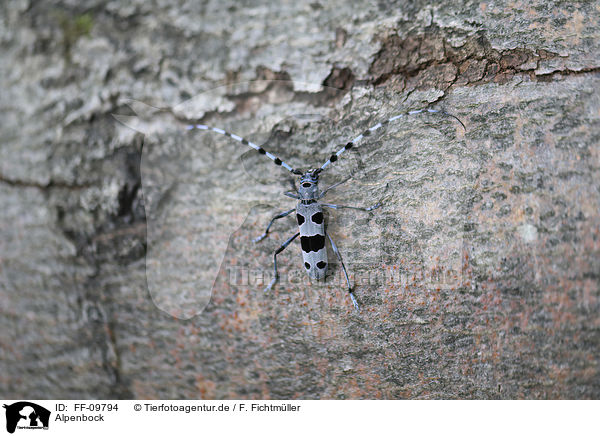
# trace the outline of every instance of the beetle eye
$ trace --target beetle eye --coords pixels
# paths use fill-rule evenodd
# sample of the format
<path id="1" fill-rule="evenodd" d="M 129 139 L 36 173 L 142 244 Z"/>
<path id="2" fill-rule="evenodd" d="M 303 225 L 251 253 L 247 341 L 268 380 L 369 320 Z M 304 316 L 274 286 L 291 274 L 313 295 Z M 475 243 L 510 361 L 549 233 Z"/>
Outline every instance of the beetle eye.
<path id="1" fill-rule="evenodd" d="M 310 183 L 304 183 L 301 185 L 305 188 L 308 188 L 312 186 L 312 184 Z"/>

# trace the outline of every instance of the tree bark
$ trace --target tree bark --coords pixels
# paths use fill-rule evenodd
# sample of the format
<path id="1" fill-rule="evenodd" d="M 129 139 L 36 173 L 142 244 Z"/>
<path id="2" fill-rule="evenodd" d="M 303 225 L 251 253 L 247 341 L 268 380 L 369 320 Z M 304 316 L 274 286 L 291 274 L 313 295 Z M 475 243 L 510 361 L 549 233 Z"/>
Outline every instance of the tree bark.
<path id="1" fill-rule="evenodd" d="M 176 2 L 32 2 L 25 0 L 1 4 L 0 122 L 0 325 L 2 345 L 0 396 L 7 398 L 335 398 L 579 398 L 600 398 L 600 274 L 600 10 L 598 2 L 363 2 L 267 2 L 244 5 L 234 1 Z M 447 111 L 464 123 L 438 113 L 413 114 L 394 121 L 360 141 L 321 174 L 321 188 L 353 176 L 327 196 L 327 203 L 381 207 L 373 211 L 333 210 L 328 215 L 328 231 L 343 255 L 361 310 L 354 311 L 335 255 L 330 250 L 331 275 L 325 283 L 309 283 L 296 241 L 278 256 L 281 281 L 268 293 L 262 292 L 272 273 L 272 253 L 297 230 L 294 214 L 277 221 L 265 241 L 252 243 L 275 214 L 294 207 L 294 201 L 280 194 L 291 189 L 290 174 L 237 141 L 214 133 L 184 129 L 186 124 L 207 124 L 247 137 L 291 165 L 303 169 L 319 166 L 336 150 L 368 128 L 399 113 L 426 108 Z"/>

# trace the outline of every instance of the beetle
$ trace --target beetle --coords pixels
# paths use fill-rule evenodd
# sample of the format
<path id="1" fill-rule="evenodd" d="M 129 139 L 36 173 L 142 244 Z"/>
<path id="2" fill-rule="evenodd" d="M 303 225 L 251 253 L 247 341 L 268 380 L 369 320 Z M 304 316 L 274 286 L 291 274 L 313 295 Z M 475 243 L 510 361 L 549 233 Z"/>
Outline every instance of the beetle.
<path id="1" fill-rule="evenodd" d="M 375 131 L 407 115 L 414 115 L 425 112 L 436 113 L 452 117 L 458 121 L 464 128 L 464 124 L 457 117 L 442 110 L 428 108 L 405 112 L 384 120 L 365 130 L 334 153 L 328 159 L 322 166 L 304 171 L 292 167 L 260 146 L 242 137 L 222 129 L 201 124 L 193 124 L 185 126 L 189 130 L 202 130 L 211 131 L 231 138 L 255 150 L 273 161 L 276 166 L 282 167 L 293 174 L 299 176 L 299 186 L 295 192 L 285 192 L 286 196 L 298 200 L 296 207 L 280 213 L 273 217 L 262 234 L 252 241 L 256 243 L 267 237 L 270 229 L 274 222 L 295 212 L 298 226 L 298 231 L 290 237 L 274 252 L 273 257 L 274 276 L 264 290 L 268 291 L 277 283 L 279 276 L 277 265 L 277 255 L 286 249 L 296 238 L 300 237 L 304 267 L 311 279 L 321 280 L 325 278 L 328 267 L 328 262 L 326 248 L 326 239 L 330 244 L 332 249 L 340 263 L 347 283 L 347 291 L 356 310 L 359 309 L 341 254 L 334 242 L 326 230 L 323 212 L 323 208 L 340 209 L 344 208 L 370 212 L 380 207 L 381 203 L 368 207 L 361 207 L 338 205 L 318 202 L 328 191 L 347 181 L 346 179 L 319 192 L 319 175 L 331 164 L 337 161 L 340 155 L 346 151 L 351 149 L 362 139 L 369 136 Z"/>

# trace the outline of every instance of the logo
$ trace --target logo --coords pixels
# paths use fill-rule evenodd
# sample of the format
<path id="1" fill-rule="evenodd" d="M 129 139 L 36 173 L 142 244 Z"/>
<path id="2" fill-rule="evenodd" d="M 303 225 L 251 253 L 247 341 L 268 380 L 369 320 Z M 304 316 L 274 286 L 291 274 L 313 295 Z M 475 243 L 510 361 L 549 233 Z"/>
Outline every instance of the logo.
<path id="1" fill-rule="evenodd" d="M 50 411 L 43 407 L 31 402 L 22 401 L 7 405 L 2 405 L 6 410 L 6 428 L 9 433 L 14 433 L 16 429 L 48 429 L 50 415 Z"/>

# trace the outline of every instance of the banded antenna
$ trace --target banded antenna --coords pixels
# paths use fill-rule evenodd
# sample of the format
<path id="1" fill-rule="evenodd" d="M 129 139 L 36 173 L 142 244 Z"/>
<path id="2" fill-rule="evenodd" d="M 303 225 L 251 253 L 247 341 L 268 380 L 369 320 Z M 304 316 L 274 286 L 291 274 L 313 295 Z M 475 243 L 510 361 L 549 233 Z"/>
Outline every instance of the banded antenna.
<path id="1" fill-rule="evenodd" d="M 276 156 L 265 150 L 265 149 L 249 140 L 232 133 L 219 128 L 198 124 L 186 125 L 186 130 L 208 130 L 231 138 L 255 150 L 260 154 L 264 155 L 273 161 L 276 165 L 284 168 L 294 174 L 299 175 L 303 175 L 302 171 L 293 168 Z"/>
<path id="2" fill-rule="evenodd" d="M 328 160 L 321 166 L 319 172 L 325 169 L 330 164 L 336 161 L 343 152 L 352 148 L 359 141 L 365 137 L 369 136 L 373 132 L 382 127 L 392 122 L 408 115 L 413 115 L 425 112 L 433 113 L 437 113 L 454 118 L 460 123 L 462 127 L 466 130 L 465 126 L 459 118 L 442 110 L 430 109 L 418 109 L 420 110 L 415 110 L 396 115 L 373 126 L 367 129 L 360 134 L 359 135 L 336 152 L 332 154 Z"/>

